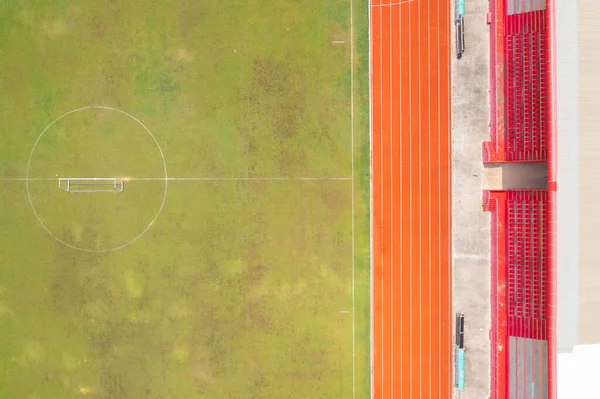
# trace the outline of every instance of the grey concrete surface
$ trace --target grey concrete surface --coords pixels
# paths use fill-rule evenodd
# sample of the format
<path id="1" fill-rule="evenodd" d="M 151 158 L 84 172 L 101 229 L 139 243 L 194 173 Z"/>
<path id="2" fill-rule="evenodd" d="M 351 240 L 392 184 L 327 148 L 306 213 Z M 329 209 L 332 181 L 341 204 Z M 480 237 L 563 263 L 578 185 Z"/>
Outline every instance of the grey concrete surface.
<path id="1" fill-rule="evenodd" d="M 483 188 L 486 190 L 517 190 L 546 189 L 548 185 L 548 170 L 547 163 L 529 162 L 525 163 L 513 163 L 491 164 L 484 165 L 484 171 Z"/>
<path id="2" fill-rule="evenodd" d="M 513 337 L 509 337 L 509 382 L 508 386 L 509 390 L 509 398 L 520 399 L 547 399 L 549 395 L 548 388 L 548 350 L 547 341 Z M 537 359 L 545 359 L 542 361 L 537 361 Z"/>
<path id="3" fill-rule="evenodd" d="M 490 393 L 490 343 L 489 338 L 490 318 L 490 215 L 482 211 L 483 172 L 481 142 L 489 139 L 489 29 L 486 23 L 486 15 L 488 11 L 488 0 L 467 0 L 465 4 L 465 52 L 459 61 L 453 51 L 452 74 L 453 171 L 453 312 L 463 312 L 465 316 L 465 390 L 454 390 L 454 398 L 475 399 L 489 398 Z M 453 38 L 454 49 L 456 44 Z"/>

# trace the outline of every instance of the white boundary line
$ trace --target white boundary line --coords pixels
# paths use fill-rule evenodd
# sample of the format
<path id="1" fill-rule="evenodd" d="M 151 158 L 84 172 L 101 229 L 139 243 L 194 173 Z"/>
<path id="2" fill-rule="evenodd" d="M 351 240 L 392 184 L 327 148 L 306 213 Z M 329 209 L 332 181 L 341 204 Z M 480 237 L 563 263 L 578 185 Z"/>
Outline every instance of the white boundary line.
<path id="1" fill-rule="evenodd" d="M 127 182 L 130 181 L 351 181 L 353 177 L 179 177 L 157 178 L 147 178 L 125 177 L 117 177 L 105 179 L 122 179 Z M 55 178 L 0 178 L 0 181 L 56 181 L 62 179 L 57 177 Z M 77 180 L 77 178 L 71 178 L 71 180 Z"/>
<path id="2" fill-rule="evenodd" d="M 0 178 L 0 181 L 56 181 L 60 179 L 57 177 L 54 178 Z"/>
<path id="3" fill-rule="evenodd" d="M 351 67 L 350 98 L 351 128 L 351 214 L 351 224 L 352 234 L 351 238 L 352 256 L 352 395 L 353 399 L 356 397 L 355 376 L 355 359 L 356 355 L 355 350 L 355 219 L 355 203 L 354 176 L 355 172 L 354 157 L 354 53 L 353 14 L 353 0 L 350 0 L 350 57 Z"/>
<path id="4" fill-rule="evenodd" d="M 369 52 L 369 84 L 369 149 L 369 209 L 369 247 L 370 251 L 369 260 L 369 279 L 369 294 L 370 304 L 369 325 L 370 348 L 369 361 L 370 391 L 370 398 L 373 398 L 374 393 L 373 372 L 373 356 L 374 350 L 373 327 L 374 304 L 373 291 L 373 257 L 372 255 L 374 250 L 373 245 L 373 189 L 372 185 L 373 165 L 372 161 L 373 147 L 372 137 L 373 119 L 373 99 L 372 76 L 372 61 L 373 57 L 372 50 L 372 26 L 371 22 L 372 18 L 372 1 L 369 0 L 368 19 L 368 38 L 369 42 L 368 46 Z"/>
<path id="5" fill-rule="evenodd" d="M 351 181 L 353 177 L 173 177 L 166 179 L 172 181 Z M 165 180 L 162 178 L 132 178 L 126 177 L 124 181 L 144 181 Z"/>

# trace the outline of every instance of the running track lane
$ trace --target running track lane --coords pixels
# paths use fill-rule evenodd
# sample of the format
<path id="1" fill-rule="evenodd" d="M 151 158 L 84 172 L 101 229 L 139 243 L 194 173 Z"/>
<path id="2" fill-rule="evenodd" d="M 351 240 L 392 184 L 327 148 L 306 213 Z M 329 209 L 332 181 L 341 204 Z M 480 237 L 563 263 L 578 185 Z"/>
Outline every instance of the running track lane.
<path id="1" fill-rule="evenodd" d="M 450 398 L 452 393 L 451 236 L 451 142 L 450 119 L 450 1 L 428 0 L 373 0 L 370 7 L 371 35 L 372 233 L 372 390 L 374 399 Z"/>

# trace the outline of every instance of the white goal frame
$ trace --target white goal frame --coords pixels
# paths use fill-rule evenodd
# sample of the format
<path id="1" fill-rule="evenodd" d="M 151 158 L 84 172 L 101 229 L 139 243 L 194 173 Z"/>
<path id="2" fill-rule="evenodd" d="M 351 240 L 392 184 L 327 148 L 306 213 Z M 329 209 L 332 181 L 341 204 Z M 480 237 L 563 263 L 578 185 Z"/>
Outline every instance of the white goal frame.
<path id="1" fill-rule="evenodd" d="M 120 193 L 124 191 L 124 178 L 104 178 L 94 177 L 84 178 L 78 177 L 80 178 L 58 178 L 58 187 L 62 190 L 71 193 L 92 193 L 103 192 Z"/>

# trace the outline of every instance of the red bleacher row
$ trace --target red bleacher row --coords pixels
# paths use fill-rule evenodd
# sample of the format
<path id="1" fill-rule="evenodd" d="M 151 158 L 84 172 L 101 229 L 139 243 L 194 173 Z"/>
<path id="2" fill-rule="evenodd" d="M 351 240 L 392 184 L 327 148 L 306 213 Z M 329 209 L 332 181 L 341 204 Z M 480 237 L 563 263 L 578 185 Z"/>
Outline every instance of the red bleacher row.
<path id="1" fill-rule="evenodd" d="M 556 185 L 555 83 L 554 0 L 490 0 L 491 39 L 491 74 L 490 91 L 491 113 L 491 138 L 483 147 L 484 162 L 547 162 L 549 174 L 548 190 L 522 191 L 489 191 L 484 193 L 484 209 L 492 213 L 492 245 L 491 284 L 492 324 L 490 334 L 492 345 L 492 398 L 531 397 L 515 391 L 521 387 L 539 385 L 536 397 L 556 398 L 555 328 L 556 312 L 556 265 L 555 261 L 556 213 L 555 207 Z M 516 359 L 523 351 L 514 347 L 518 344 L 541 345 L 540 355 Z M 522 370 L 540 370 L 538 379 L 533 373 Z"/>

